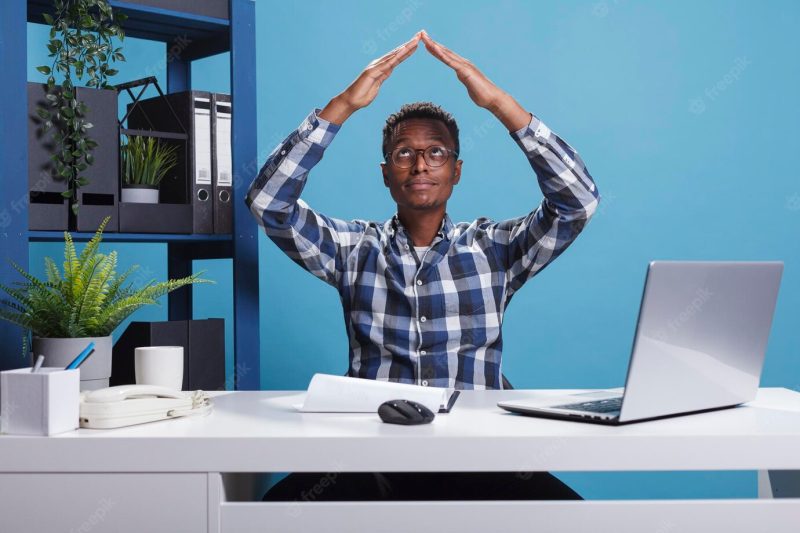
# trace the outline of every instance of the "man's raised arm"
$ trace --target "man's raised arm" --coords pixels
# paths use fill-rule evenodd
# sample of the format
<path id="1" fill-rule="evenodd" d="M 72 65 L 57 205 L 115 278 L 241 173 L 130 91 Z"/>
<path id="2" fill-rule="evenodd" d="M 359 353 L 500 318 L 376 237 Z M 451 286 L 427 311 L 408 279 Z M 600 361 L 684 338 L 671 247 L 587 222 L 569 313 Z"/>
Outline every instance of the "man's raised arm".
<path id="1" fill-rule="evenodd" d="M 527 216 L 496 223 L 486 227 L 486 234 L 505 261 L 508 273 L 507 280 L 511 293 L 521 287 L 525 281 L 540 271 L 562 253 L 577 237 L 596 210 L 600 196 L 593 180 L 577 152 L 533 115 L 520 106 L 515 99 L 492 83 L 474 64 L 435 41 L 423 31 L 421 37 L 428 51 L 453 69 L 475 103 L 493 113 L 508 129 L 511 135 L 523 150 L 537 176 L 540 187 L 545 197 L 539 206 Z"/>
<path id="2" fill-rule="evenodd" d="M 381 84 L 387 79 L 395 67 L 415 51 L 420 35 L 416 34 L 411 40 L 372 62 L 346 90 L 332 99 L 323 110 L 315 110 L 290 134 L 270 154 L 261 170 L 250 186 L 245 200 L 252 214 L 275 244 L 294 261 L 316 276 L 334 286 L 338 281 L 343 259 L 363 231 L 362 225 L 328 217 L 312 210 L 300 197 L 310 171 L 320 160 L 343 122 L 353 113 L 373 101 Z"/>

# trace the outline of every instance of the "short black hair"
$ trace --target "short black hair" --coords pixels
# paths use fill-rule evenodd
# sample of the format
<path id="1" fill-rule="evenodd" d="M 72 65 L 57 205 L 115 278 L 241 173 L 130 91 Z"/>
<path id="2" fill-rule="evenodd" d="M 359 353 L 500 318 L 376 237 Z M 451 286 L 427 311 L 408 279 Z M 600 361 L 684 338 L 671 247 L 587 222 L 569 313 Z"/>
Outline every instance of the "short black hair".
<path id="1" fill-rule="evenodd" d="M 459 132 L 456 121 L 452 115 L 437 105 L 431 102 L 413 102 L 415 103 L 404 104 L 399 111 L 390 115 L 387 119 L 383 131 L 382 156 L 386 156 L 390 149 L 397 124 L 405 120 L 415 118 L 439 120 L 446 126 L 455 144 L 454 148 L 456 153 L 460 153 Z"/>

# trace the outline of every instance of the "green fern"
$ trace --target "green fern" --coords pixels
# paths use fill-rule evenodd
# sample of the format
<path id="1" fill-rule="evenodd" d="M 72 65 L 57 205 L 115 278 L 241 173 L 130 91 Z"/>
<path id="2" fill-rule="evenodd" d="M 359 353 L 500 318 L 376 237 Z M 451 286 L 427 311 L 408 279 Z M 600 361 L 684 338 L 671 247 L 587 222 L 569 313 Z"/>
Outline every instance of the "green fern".
<path id="1" fill-rule="evenodd" d="M 135 311 L 145 305 L 157 304 L 159 298 L 179 288 L 196 283 L 214 283 L 199 277 L 202 272 L 183 278 L 159 282 L 151 281 L 138 290 L 129 285 L 123 286 L 130 274 L 135 271 L 138 265 L 133 266 L 121 275 L 116 274 L 117 252 L 113 251 L 106 255 L 98 252 L 103 230 L 110 219 L 106 218 L 78 256 L 71 235 L 65 231 L 65 242 L 63 274 L 51 258 L 45 258 L 46 280 L 41 280 L 26 272 L 16 264 L 12 264 L 25 280 L 10 287 L 0 284 L 0 289 L 12 298 L 0 300 L 0 319 L 19 325 L 26 331 L 23 341 L 23 354 L 27 349 L 27 332 L 40 337 L 58 338 L 97 337 L 110 335 L 117 326 Z"/>

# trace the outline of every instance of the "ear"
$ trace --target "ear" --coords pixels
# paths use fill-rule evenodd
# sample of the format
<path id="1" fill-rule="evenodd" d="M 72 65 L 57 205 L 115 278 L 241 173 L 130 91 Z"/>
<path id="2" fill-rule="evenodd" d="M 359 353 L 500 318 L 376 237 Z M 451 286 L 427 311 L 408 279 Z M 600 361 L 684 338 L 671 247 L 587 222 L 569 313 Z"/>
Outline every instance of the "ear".
<path id="1" fill-rule="evenodd" d="M 381 169 L 383 175 L 384 185 L 388 188 L 390 187 L 389 182 L 389 177 L 390 179 L 388 166 L 385 162 L 381 162 L 383 163 L 380 163 Z"/>
<path id="2" fill-rule="evenodd" d="M 458 184 L 460 180 L 463 161 L 459 159 L 455 162 L 453 180 L 453 185 L 454 185 Z"/>

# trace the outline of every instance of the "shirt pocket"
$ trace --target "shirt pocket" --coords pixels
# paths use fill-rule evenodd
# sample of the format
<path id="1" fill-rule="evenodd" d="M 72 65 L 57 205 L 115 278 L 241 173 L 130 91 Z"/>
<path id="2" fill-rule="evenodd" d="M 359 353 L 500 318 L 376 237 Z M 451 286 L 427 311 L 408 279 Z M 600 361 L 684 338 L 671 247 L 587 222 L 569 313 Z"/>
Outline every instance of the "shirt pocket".
<path id="1" fill-rule="evenodd" d="M 481 288 L 481 280 L 477 270 L 473 270 L 469 272 L 464 272 L 454 273 L 452 282 L 448 283 L 449 287 L 444 296 L 445 305 L 445 309 L 448 316 L 458 315 L 463 316 L 475 315 L 484 311 L 486 307 L 484 295 L 485 291 Z"/>
<path id="2" fill-rule="evenodd" d="M 492 287 L 495 278 L 486 255 L 482 251 L 477 253 L 469 247 L 465 247 L 453 256 L 446 258 L 440 266 L 440 274 L 443 284 L 444 305 L 447 316 L 459 316 L 463 317 L 482 314 L 495 309 Z"/>

